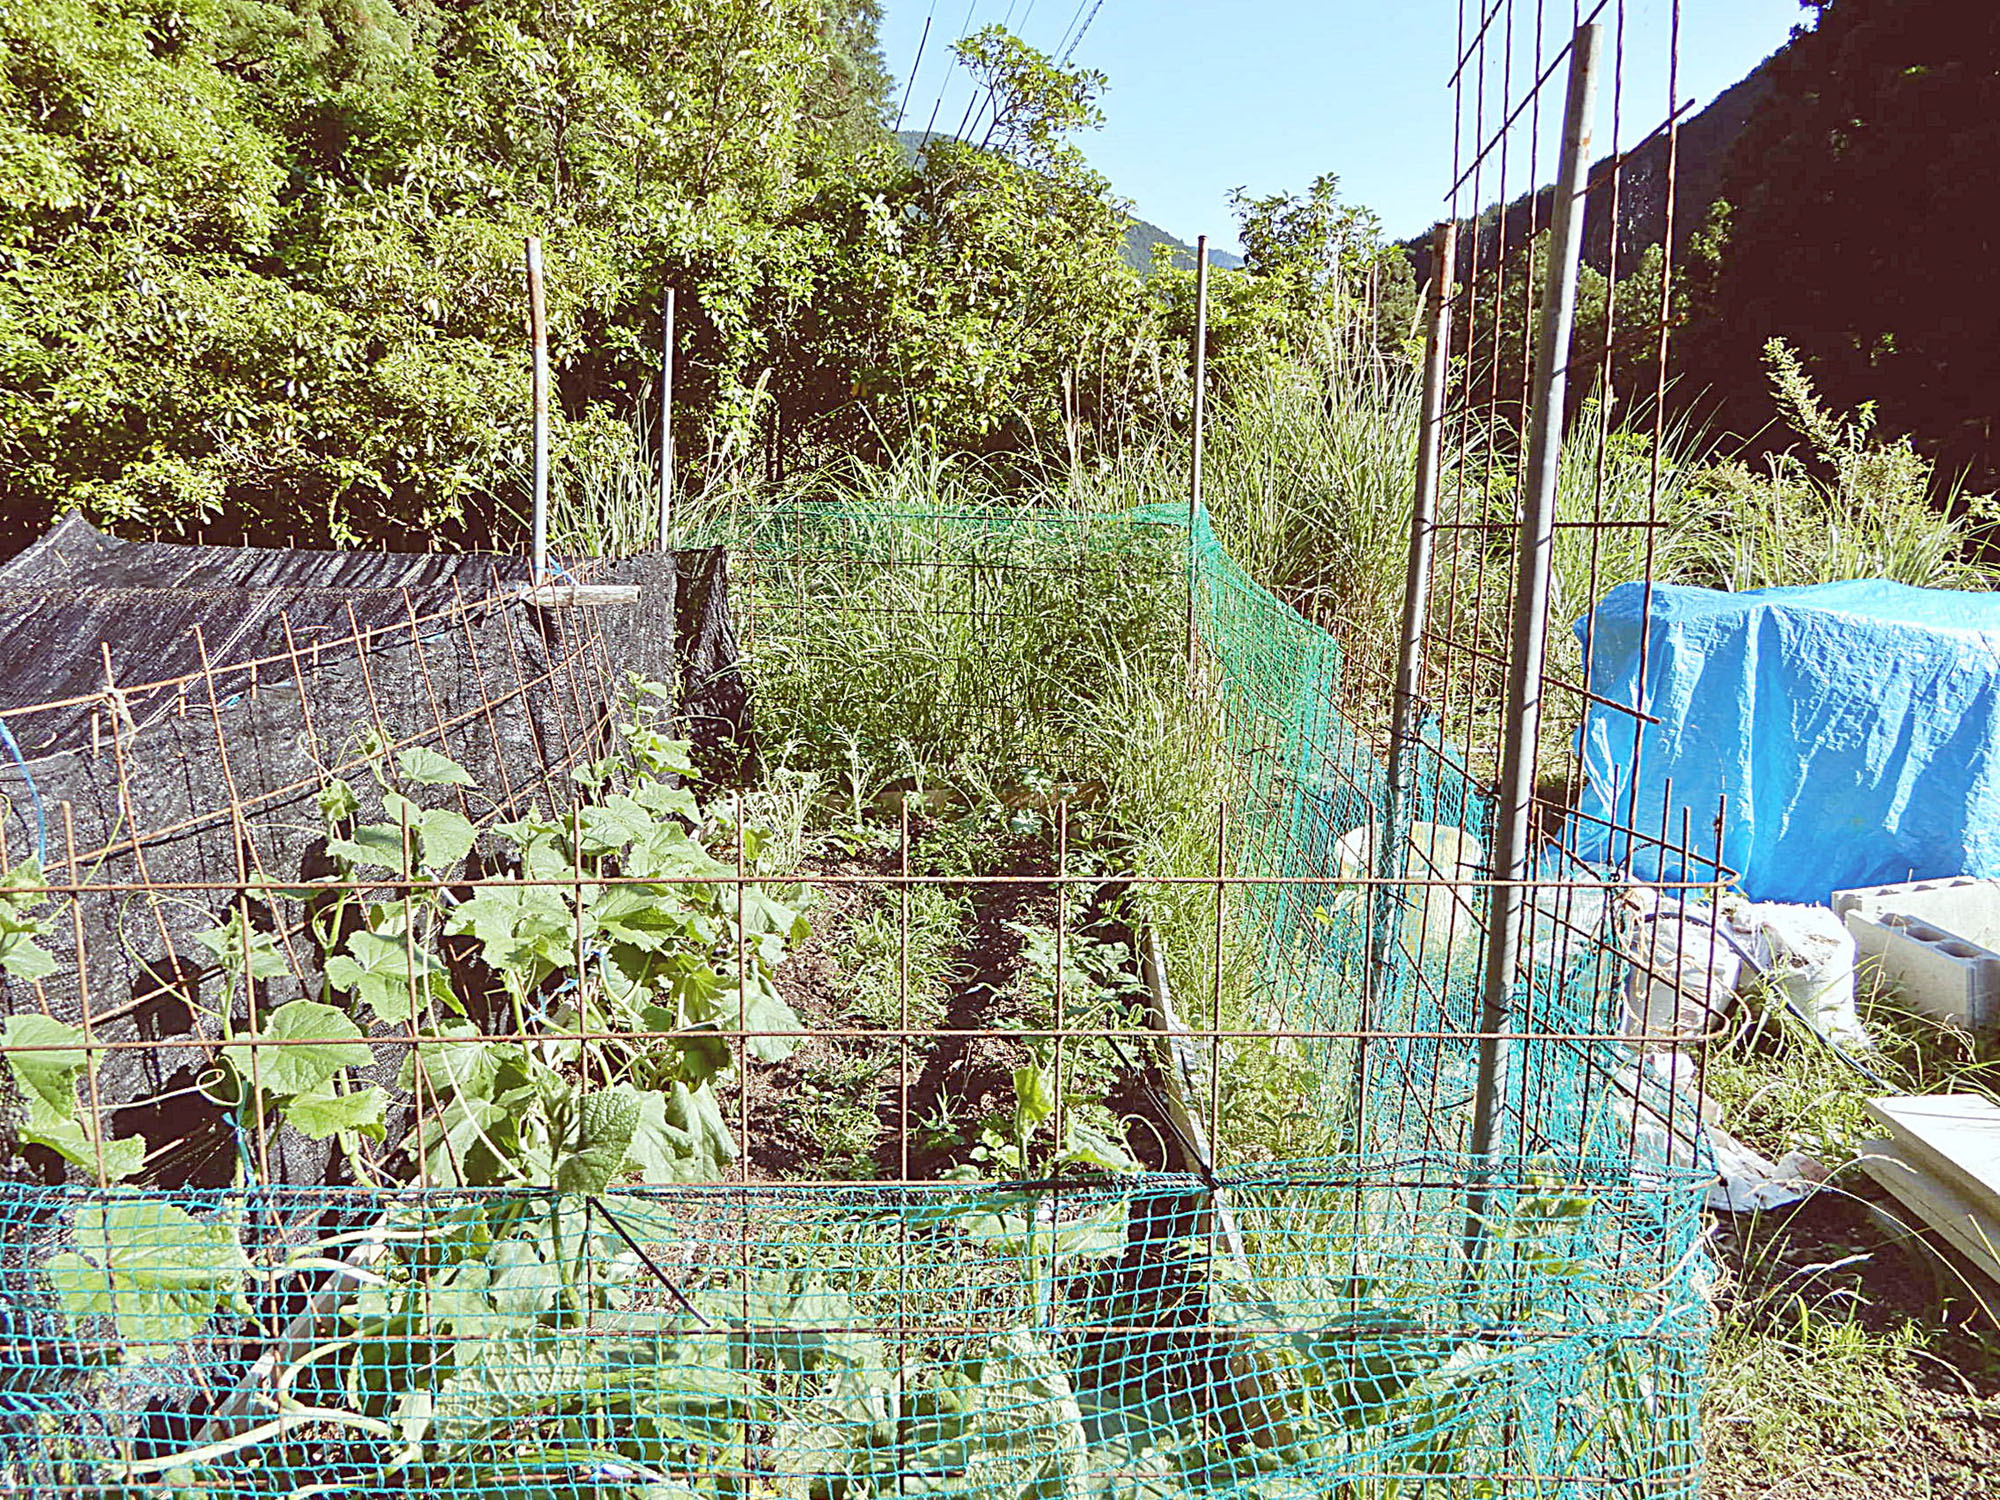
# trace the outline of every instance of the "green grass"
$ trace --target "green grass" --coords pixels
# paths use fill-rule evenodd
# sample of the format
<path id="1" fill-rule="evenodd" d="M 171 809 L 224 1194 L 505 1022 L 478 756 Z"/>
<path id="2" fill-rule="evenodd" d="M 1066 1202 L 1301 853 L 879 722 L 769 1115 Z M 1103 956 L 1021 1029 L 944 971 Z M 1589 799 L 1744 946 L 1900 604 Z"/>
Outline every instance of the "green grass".
<path id="1" fill-rule="evenodd" d="M 1880 1051 L 1862 1060 L 1873 1078 L 1845 1061 L 1782 1006 L 1749 1007 L 1741 1013 L 1735 1035 L 1710 1053 L 1704 1086 L 1730 1130 L 1773 1156 L 1800 1150 L 1835 1168 L 1856 1159 L 1865 1143 L 1882 1133 L 1867 1117 L 1865 1100 L 1891 1093 L 2000 1092 L 2000 1048 L 1914 1012 L 1864 968 L 1858 988 L 1862 1020 Z"/>
<path id="2" fill-rule="evenodd" d="M 1879 1332 L 1830 1301 L 1823 1286 L 1811 1286 L 1770 1298 L 1754 1312 L 1738 1307 L 1721 1324 L 1711 1348 L 1707 1419 L 1712 1427 L 1731 1426 L 1754 1454 L 1782 1463 L 1817 1454 L 1835 1455 L 1879 1449 L 1910 1415 L 1906 1395 L 1927 1331 L 1911 1322 Z"/>
<path id="3" fill-rule="evenodd" d="M 905 949 L 904 919 L 898 892 L 880 892 L 844 934 L 842 996 L 852 1020 L 867 1025 L 898 1029 L 903 1023 L 903 1007 L 907 996 L 909 1026 L 917 1030 L 942 1025 L 956 965 L 956 953 L 972 911 L 965 895 L 935 885 L 912 885 L 907 892 L 907 960 L 899 960 Z"/>
<path id="4" fill-rule="evenodd" d="M 1710 1055 L 1705 1086 L 1727 1128 L 1771 1157 L 1804 1152 L 1832 1171 L 1831 1184 L 1797 1206 L 1719 1221 L 1718 1333 L 1711 1354 L 1706 1421 L 1726 1448 L 1731 1471 L 1783 1473 L 1808 1465 L 1842 1466 L 1905 1439 L 1913 1422 L 1943 1413 L 1946 1439 L 1955 1420 L 1972 1432 L 1991 1417 L 1960 1386 L 2000 1391 L 2000 1343 L 1992 1339 L 2000 1297 L 1863 1174 L 1858 1158 L 1881 1130 L 1869 1120 L 1863 1101 L 1888 1093 L 1995 1092 L 2000 1089 L 2000 1047 L 1949 1030 L 1906 1009 L 1882 986 L 1864 982 L 1862 1016 L 1880 1051 L 1866 1060 L 1874 1080 L 1854 1070 L 1787 1013 L 1747 1014 L 1737 1035 Z"/>

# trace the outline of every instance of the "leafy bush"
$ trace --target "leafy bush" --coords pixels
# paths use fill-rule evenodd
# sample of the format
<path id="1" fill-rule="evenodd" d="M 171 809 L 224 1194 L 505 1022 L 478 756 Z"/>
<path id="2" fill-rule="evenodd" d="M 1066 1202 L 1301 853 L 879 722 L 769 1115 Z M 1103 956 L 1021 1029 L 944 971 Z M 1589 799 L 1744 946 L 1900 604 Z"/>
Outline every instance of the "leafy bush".
<path id="1" fill-rule="evenodd" d="M 1967 497 L 1952 491 L 1937 499 L 1934 468 L 1905 437 L 1889 441 L 1878 437 L 1872 402 L 1848 416 L 1824 410 L 1795 352 L 1780 339 L 1766 344 L 1766 367 L 1780 412 L 1807 449 L 1772 454 L 1762 474 L 1733 459 L 1713 463 L 1688 483 L 1669 538 L 1673 551 L 1672 580 L 1736 590 L 1854 578 L 1883 578 L 1924 587 L 1979 588 L 1990 586 L 1992 572 L 1977 559 L 1996 517 L 1990 497 Z"/>

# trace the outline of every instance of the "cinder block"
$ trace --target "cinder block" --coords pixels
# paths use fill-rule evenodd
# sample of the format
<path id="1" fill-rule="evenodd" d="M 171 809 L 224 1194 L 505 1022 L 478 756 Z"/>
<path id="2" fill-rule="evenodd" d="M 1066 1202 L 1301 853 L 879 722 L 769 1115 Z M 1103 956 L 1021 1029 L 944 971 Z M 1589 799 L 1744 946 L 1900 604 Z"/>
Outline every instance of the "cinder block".
<path id="1" fill-rule="evenodd" d="M 1875 958 L 1912 1007 L 1966 1029 L 2000 1027 L 2000 881 L 1965 877 L 1911 882 L 1834 893 L 1832 904 L 1854 936 L 1860 958 Z"/>

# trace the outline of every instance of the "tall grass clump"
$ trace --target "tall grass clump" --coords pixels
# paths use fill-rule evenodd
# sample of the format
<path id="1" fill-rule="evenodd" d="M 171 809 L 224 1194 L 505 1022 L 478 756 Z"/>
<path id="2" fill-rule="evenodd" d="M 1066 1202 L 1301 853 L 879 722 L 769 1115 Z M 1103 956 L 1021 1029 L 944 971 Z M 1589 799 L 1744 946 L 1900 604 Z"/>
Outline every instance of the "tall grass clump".
<path id="1" fill-rule="evenodd" d="M 598 407 L 579 420 L 558 419 L 551 425 L 549 547 L 557 558 L 621 558 L 657 548 L 661 518 L 659 430 L 643 406 L 621 421 Z M 701 453 L 678 455 L 670 504 L 670 535 L 677 546 L 702 546 L 730 540 L 766 495 L 753 454 L 754 413 L 762 404 L 764 386 L 760 383 L 751 396 L 751 415 L 717 429 Z M 524 536 L 530 528 L 533 469 L 523 454 L 501 473 L 502 510 Z"/>
<path id="2" fill-rule="evenodd" d="M 1273 363 L 1262 378 L 1242 381 L 1218 412 L 1208 440 L 1206 489 L 1218 539 L 1253 577 L 1340 638 L 1352 673 L 1362 682 L 1387 681 L 1394 655 L 1412 513 L 1414 464 L 1421 423 L 1421 386 L 1415 369 L 1368 353 L 1359 355 L 1332 347 L 1318 361 Z"/>
<path id="3" fill-rule="evenodd" d="M 1888 441 L 1877 434 L 1872 403 L 1846 414 L 1824 408 L 1793 349 L 1777 338 L 1766 345 L 1766 362 L 1776 404 L 1786 426 L 1804 445 L 1767 456 L 1761 472 L 1738 459 L 1722 459 L 1705 466 L 1685 487 L 1674 515 L 1672 580 L 1730 590 L 1805 585 L 1838 579 L 1879 578 L 1927 588 L 1983 589 L 1995 586 L 1995 569 L 1982 559 L 1999 517 L 1989 496 L 1967 496 L 1956 482 L 1940 486 L 1932 464 L 1904 437 Z"/>

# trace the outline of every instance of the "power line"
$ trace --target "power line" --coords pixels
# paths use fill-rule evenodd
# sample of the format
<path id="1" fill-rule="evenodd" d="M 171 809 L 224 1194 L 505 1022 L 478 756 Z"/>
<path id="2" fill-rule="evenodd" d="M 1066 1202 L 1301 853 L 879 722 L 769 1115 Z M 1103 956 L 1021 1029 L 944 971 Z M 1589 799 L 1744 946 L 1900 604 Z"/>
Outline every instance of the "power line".
<path id="1" fill-rule="evenodd" d="M 1062 54 L 1061 61 L 1067 64 L 1102 7 L 1105 0 L 1095 0 L 1087 17 L 1073 39 L 1070 40 L 1067 48 Z"/>
<path id="2" fill-rule="evenodd" d="M 1098 0 L 1080 29 L 1071 37 L 1071 31 L 1089 0 L 1078 0 L 1078 5 L 1072 16 L 1071 27 L 1066 28 L 1061 38 L 1057 40 L 1056 47 L 1061 50 L 1067 42 L 1068 50 L 1062 54 L 1061 61 L 1066 63 L 1094 19 L 1103 2 Z M 995 90 L 994 85 L 989 85 L 976 113 L 968 110 L 968 122 L 975 127 L 984 116 L 985 107 L 991 103 Z M 1033 12 L 1036 0 L 1030 0 L 1022 14 L 1021 23 L 1023 31 Z M 1014 7 L 1011 2 L 1007 13 L 1010 18 Z M 965 136 L 966 132 L 963 124 L 960 133 Z M 1002 25 L 1007 25 L 1007 20 L 1003 18 Z"/>
<path id="3" fill-rule="evenodd" d="M 951 61 L 947 66 L 931 111 L 925 130 L 926 137 L 934 131 L 937 115 L 942 103 L 943 94 L 947 91 L 953 72 L 959 65 L 960 58 L 954 47 Z M 978 0 L 969 0 L 965 16 L 960 27 L 960 40 L 970 33 L 970 23 Z"/>
<path id="4" fill-rule="evenodd" d="M 1058 53 L 1069 42 L 1071 35 L 1075 30 L 1089 0 L 1078 0 L 1070 22 L 1055 45 L 1055 49 Z"/>
<path id="5" fill-rule="evenodd" d="M 914 61 L 906 82 L 905 92 L 901 101 L 894 129 L 899 133 L 912 89 L 922 62 L 924 52 L 932 22 L 932 15 L 927 15 L 920 38 Z M 933 0 L 933 13 L 935 6 L 935 0 Z"/>

